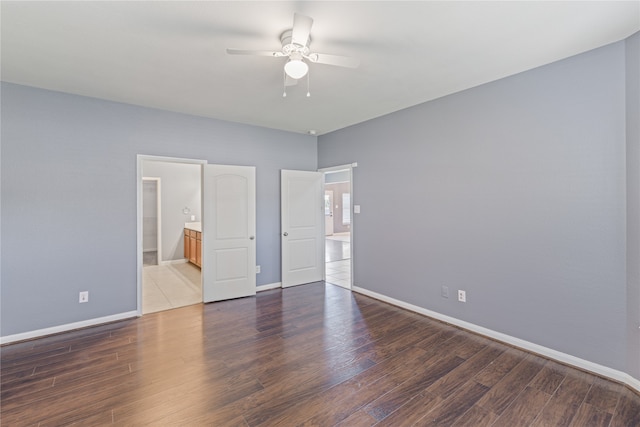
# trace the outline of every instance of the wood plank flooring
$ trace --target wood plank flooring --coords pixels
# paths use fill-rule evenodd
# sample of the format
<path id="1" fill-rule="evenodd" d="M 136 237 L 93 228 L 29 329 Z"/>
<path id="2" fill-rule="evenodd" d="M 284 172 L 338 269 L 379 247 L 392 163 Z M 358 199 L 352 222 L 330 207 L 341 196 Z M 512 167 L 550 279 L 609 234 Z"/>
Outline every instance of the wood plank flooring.
<path id="1" fill-rule="evenodd" d="M 319 283 L 260 293 L 255 297 L 204 305 L 200 304 L 147 315 L 143 317 L 1 347 L 1 372 L 0 421 L 3 426 L 121 425 L 126 426 L 352 426 L 640 426 L 640 397 L 623 386 L 329 284 Z"/>

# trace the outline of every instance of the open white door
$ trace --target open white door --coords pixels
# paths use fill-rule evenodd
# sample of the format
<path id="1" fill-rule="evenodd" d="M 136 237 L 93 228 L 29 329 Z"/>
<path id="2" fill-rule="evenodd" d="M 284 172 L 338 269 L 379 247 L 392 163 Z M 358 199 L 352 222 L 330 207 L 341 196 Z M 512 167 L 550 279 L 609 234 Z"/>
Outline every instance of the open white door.
<path id="1" fill-rule="evenodd" d="M 203 218 L 202 222 L 203 230 L 202 266 L 203 302 L 209 302 L 255 295 L 256 291 L 256 247 L 255 232 L 256 228 L 255 177 L 255 167 L 219 165 L 203 165 Z"/>
<path id="2" fill-rule="evenodd" d="M 323 280 L 324 274 L 324 204 L 323 173 L 317 172 L 281 170 L 281 237 L 282 259 L 282 287 L 293 286 Z"/>

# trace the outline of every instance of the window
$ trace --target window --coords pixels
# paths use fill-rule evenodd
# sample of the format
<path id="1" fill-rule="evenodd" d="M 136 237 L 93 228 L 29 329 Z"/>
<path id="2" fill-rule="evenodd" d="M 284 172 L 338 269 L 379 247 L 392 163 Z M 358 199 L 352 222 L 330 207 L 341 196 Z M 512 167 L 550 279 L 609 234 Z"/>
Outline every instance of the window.
<path id="1" fill-rule="evenodd" d="M 350 206 L 351 206 L 350 199 L 350 193 L 343 193 L 342 196 L 342 224 L 344 225 L 348 225 L 351 223 Z"/>

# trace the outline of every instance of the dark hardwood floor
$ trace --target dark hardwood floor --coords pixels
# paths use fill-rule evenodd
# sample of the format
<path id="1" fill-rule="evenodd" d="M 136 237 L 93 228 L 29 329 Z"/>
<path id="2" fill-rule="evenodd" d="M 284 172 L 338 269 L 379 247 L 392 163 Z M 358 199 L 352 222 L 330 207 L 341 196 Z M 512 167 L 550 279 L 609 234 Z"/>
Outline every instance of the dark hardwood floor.
<path id="1" fill-rule="evenodd" d="M 640 426 L 640 397 L 623 386 L 507 346 L 335 286 L 318 283 L 280 290 L 261 292 L 256 297 L 180 308 L 133 319 L 1 347 L 1 424 L 5 426 L 117 425 L 246 426 L 411 426 Z"/>

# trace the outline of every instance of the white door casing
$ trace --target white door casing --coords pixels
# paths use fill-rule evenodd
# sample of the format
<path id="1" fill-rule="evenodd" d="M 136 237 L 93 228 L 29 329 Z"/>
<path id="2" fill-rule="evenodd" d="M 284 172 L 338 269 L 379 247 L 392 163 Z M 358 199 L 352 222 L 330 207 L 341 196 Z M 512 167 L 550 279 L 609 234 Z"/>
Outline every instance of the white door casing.
<path id="1" fill-rule="evenodd" d="M 324 280 L 324 193 L 323 174 L 319 172 L 281 170 L 281 225 L 282 287 L 287 287 Z"/>
<path id="2" fill-rule="evenodd" d="M 354 200 L 353 172 L 353 168 L 357 167 L 357 163 L 354 163 L 346 165 L 341 165 L 319 169 L 320 172 L 324 174 L 326 180 L 326 174 L 331 173 L 348 172 L 348 176 L 350 200 L 349 206 L 351 219 L 351 226 L 349 227 L 350 241 L 350 259 L 349 263 L 350 267 L 349 276 L 349 284 L 347 288 L 350 289 L 354 286 L 354 216 L 355 210 L 353 202 Z M 342 213 L 340 213 L 341 217 Z"/>
<path id="3" fill-rule="evenodd" d="M 203 302 L 209 302 L 255 295 L 256 291 L 256 216 L 255 167 L 220 165 L 203 165 L 203 206 L 202 264 Z"/>

